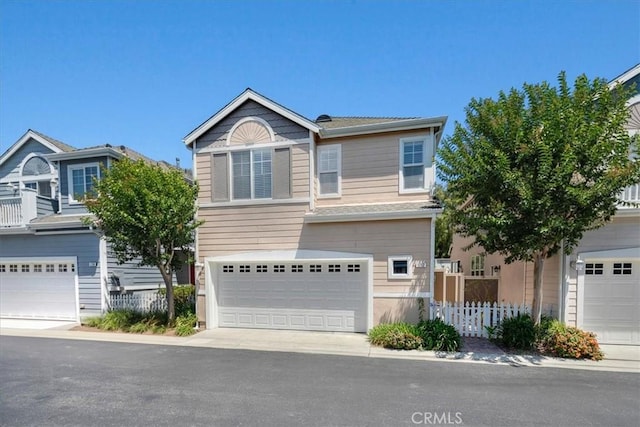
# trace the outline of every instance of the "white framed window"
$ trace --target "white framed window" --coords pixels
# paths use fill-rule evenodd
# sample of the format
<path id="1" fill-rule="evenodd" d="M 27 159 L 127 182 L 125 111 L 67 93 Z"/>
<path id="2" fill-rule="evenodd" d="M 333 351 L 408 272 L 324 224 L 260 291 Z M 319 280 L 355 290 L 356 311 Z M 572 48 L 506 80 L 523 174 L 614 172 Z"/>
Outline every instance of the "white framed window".
<path id="1" fill-rule="evenodd" d="M 432 155 L 431 150 L 430 137 L 420 136 L 421 137 L 401 138 L 400 143 L 399 186 L 400 193 L 424 192 L 428 190 L 431 184 L 432 179 L 427 173 L 431 165 L 431 159 Z"/>
<path id="2" fill-rule="evenodd" d="M 94 179 L 100 179 L 99 163 L 92 163 L 90 164 L 81 164 L 68 166 L 69 198 L 69 203 L 81 203 L 82 198 L 86 195 L 92 195 L 94 187 Z"/>
<path id="3" fill-rule="evenodd" d="M 232 191 L 233 199 L 237 200 L 252 199 L 270 199 L 272 196 L 272 149 L 259 149 L 258 150 L 238 151 L 232 152 Z"/>
<path id="4" fill-rule="evenodd" d="M 341 144 L 333 144 L 331 145 L 323 145 L 318 147 L 318 167 L 319 197 L 340 197 L 341 193 Z"/>
<path id="5" fill-rule="evenodd" d="M 23 264 L 21 267 L 21 272 L 24 273 L 29 273 L 30 271 L 30 265 L 28 264 Z"/>
<path id="6" fill-rule="evenodd" d="M 484 271 L 485 257 L 482 255 L 475 255 L 471 257 L 471 268 L 470 270 L 471 276 L 484 276 Z"/>
<path id="7" fill-rule="evenodd" d="M 413 275 L 412 256 L 406 255 L 401 255 L 399 256 L 392 256 L 388 257 L 388 279 L 410 279 Z"/>
<path id="8" fill-rule="evenodd" d="M 631 275 L 632 273 L 632 263 L 628 263 L 624 262 L 626 263 L 613 263 L 613 274 L 616 275 Z"/>

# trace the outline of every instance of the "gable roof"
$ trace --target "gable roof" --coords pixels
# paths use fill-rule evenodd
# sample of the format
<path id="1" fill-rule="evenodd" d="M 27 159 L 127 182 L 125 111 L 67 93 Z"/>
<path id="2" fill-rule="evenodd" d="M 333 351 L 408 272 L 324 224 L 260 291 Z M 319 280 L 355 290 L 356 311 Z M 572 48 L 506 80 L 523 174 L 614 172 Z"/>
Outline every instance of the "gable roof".
<path id="1" fill-rule="evenodd" d="M 248 87 L 246 90 L 186 136 L 183 140 L 187 146 L 191 146 L 195 140 L 218 123 L 241 105 L 248 100 L 252 100 L 265 107 L 275 112 L 301 126 L 313 132 L 319 132 L 320 128 L 317 124 L 285 107 L 256 92 Z"/>
<path id="2" fill-rule="evenodd" d="M 4 153 L 0 157 L 0 165 L 4 163 L 8 159 L 18 150 L 31 139 L 35 140 L 55 153 L 70 152 L 75 150 L 75 148 L 67 144 L 41 133 L 30 129 Z"/>
<path id="3" fill-rule="evenodd" d="M 315 122 L 324 129 L 342 128 L 349 127 L 385 123 L 390 123 L 405 120 L 418 119 L 418 117 L 409 117 L 405 118 L 393 117 L 352 117 L 346 116 L 342 117 L 328 116 L 323 120 L 321 120 L 321 115 Z"/>

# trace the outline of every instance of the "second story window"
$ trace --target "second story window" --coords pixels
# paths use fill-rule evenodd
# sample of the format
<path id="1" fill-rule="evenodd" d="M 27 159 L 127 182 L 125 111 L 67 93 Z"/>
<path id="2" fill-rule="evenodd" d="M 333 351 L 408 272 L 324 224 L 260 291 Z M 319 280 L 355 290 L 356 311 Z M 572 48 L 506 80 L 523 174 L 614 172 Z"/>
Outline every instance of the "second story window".
<path id="1" fill-rule="evenodd" d="M 271 198 L 272 192 L 272 154 L 271 149 L 261 149 L 257 150 L 232 152 L 232 169 L 233 173 L 232 188 L 233 199 L 266 199 Z"/>
<path id="2" fill-rule="evenodd" d="M 69 196 L 70 202 L 79 203 L 85 195 L 93 195 L 94 179 L 99 179 L 99 166 L 96 164 L 86 164 L 84 165 L 71 165 L 68 167 L 69 181 Z"/>
<path id="3" fill-rule="evenodd" d="M 222 153 L 214 153 L 212 157 L 212 201 L 217 202 L 225 202 L 239 200 L 283 199 L 291 197 L 291 162 L 290 147 L 283 148 L 267 148 L 226 152 Z"/>
<path id="4" fill-rule="evenodd" d="M 320 196 L 339 196 L 341 192 L 340 184 L 341 174 L 341 147 L 339 144 L 333 145 L 318 146 L 318 171 L 319 193 Z"/>
<path id="5" fill-rule="evenodd" d="M 402 189 L 405 190 L 412 190 L 423 189 L 425 180 L 424 173 L 425 160 L 424 141 L 422 140 L 417 140 L 415 141 L 403 141 L 401 147 L 402 151 L 401 155 L 402 169 L 401 173 L 403 182 Z"/>
<path id="6" fill-rule="evenodd" d="M 404 193 L 423 192 L 427 191 L 433 182 L 432 154 L 432 135 L 426 136 L 410 137 L 400 139 L 399 155 L 400 159 L 399 166 L 399 189 L 400 193 Z"/>

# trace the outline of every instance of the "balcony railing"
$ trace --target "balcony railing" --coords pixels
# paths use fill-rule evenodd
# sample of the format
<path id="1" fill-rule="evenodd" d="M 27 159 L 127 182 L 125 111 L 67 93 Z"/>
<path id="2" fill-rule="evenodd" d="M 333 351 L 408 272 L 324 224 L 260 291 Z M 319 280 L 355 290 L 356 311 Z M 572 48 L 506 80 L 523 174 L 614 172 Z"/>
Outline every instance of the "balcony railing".
<path id="1" fill-rule="evenodd" d="M 24 226 L 37 216 L 37 194 L 35 190 L 27 189 L 22 189 L 20 196 L 12 197 L 0 198 L 0 227 L 17 227 Z"/>
<path id="2" fill-rule="evenodd" d="M 640 183 L 633 185 L 628 187 L 624 189 L 620 196 L 620 200 L 624 202 L 640 203 Z M 635 206 L 627 206 L 621 205 L 620 208 L 629 208 L 629 207 L 633 208 Z"/>

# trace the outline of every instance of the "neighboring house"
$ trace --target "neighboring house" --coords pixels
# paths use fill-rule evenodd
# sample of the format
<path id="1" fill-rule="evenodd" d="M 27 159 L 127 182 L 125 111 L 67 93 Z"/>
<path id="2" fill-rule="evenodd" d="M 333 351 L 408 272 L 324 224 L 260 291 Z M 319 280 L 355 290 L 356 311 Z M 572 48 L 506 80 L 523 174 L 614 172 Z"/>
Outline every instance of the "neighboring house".
<path id="1" fill-rule="evenodd" d="M 567 323 L 596 333 L 600 342 L 604 343 L 640 345 L 640 206 L 626 206 L 621 204 L 612 221 L 601 228 L 587 232 L 570 256 L 557 255 L 545 261 L 544 272 L 543 304 L 555 316 Z M 455 235 L 451 260 L 459 260 L 464 273 L 467 286 L 474 293 L 479 293 L 476 285 L 488 279 L 480 288 L 491 289 L 494 300 L 511 303 L 533 303 L 533 263 L 517 262 L 507 265 L 499 254 L 484 254 L 482 248 L 476 247 L 468 251 L 463 250 L 472 240 Z M 627 102 L 630 112 L 627 128 L 630 134 L 640 134 L 640 63 L 612 81 L 611 85 L 619 84 L 630 85 L 636 83 L 636 93 Z M 621 201 L 640 203 L 640 184 L 634 184 L 621 194 Z M 495 288 L 491 286 L 492 279 L 495 283 Z"/>
<path id="2" fill-rule="evenodd" d="M 92 190 L 94 177 L 100 178 L 101 167 L 109 167 L 111 163 L 125 156 L 135 159 L 147 159 L 129 148 L 106 145 L 82 149 L 77 149 L 33 130 L 29 130 L 0 157 L 0 317 L 16 317 L 77 320 L 81 317 L 99 314 L 108 308 L 109 293 L 157 289 L 163 281 L 156 267 L 140 267 L 134 262 L 118 265 L 105 240 L 98 231 L 82 224 L 82 218 L 89 215 L 81 200 L 82 196 Z"/>
<path id="3" fill-rule="evenodd" d="M 434 153 L 446 122 L 446 117 L 410 118 L 334 117 L 323 115 L 312 121 L 248 89 L 186 136 L 184 140 L 193 153 L 194 174 L 200 186 L 198 218 L 206 221 L 197 231 L 196 259 L 203 268 L 204 285 L 199 289 L 198 318 L 207 328 L 234 327 L 364 332 L 379 322 L 401 319 L 417 320 L 420 299 L 428 308 L 433 289 L 434 218 L 442 209 L 430 196 L 435 177 Z"/>

